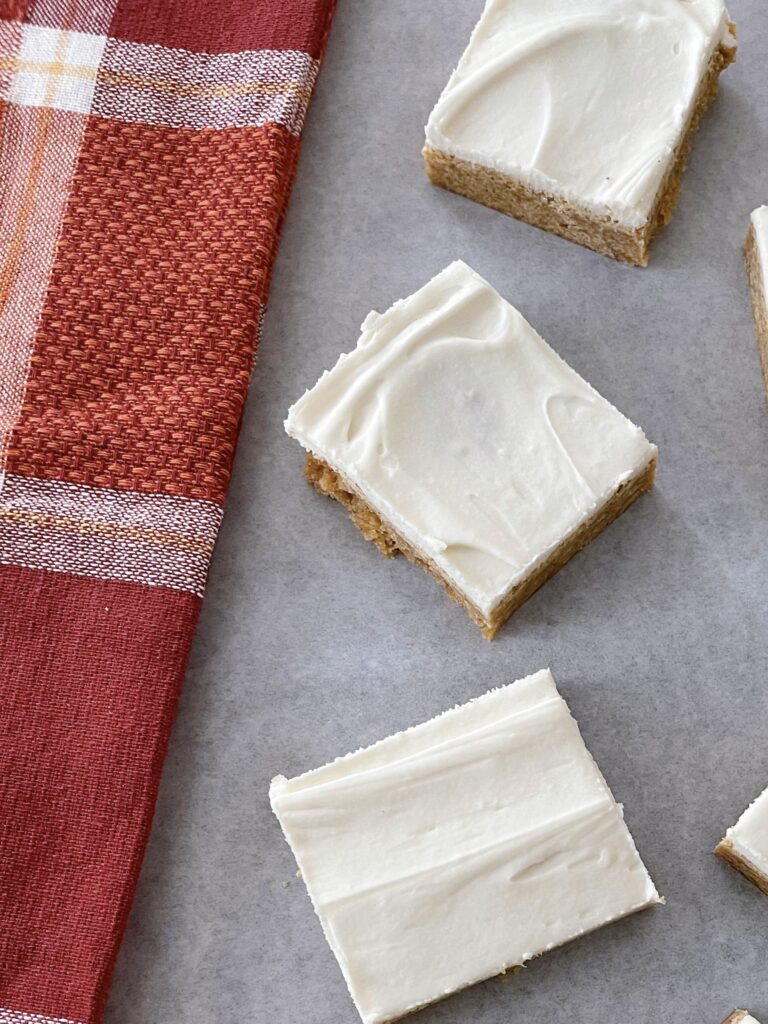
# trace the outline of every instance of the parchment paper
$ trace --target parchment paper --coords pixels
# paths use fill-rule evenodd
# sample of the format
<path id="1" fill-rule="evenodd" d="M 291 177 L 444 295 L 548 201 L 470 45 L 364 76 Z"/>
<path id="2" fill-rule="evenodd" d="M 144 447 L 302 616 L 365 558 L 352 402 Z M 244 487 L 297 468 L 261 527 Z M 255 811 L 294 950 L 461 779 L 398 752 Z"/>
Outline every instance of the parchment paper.
<path id="1" fill-rule="evenodd" d="M 482 0 L 347 0 L 341 3 L 308 128 L 238 456 L 233 488 L 162 786 L 155 827 L 114 984 L 107 1024 L 354 1024 L 358 1019 L 266 797 L 272 775 L 299 773 L 549 664 L 616 796 L 667 906 L 615 925 L 534 962 L 519 976 L 487 982 L 419 1015 L 419 1024 L 717 1024 L 738 1004 L 768 1022 L 768 900 L 711 855 L 711 848 L 768 781 L 768 424 L 741 253 L 750 210 L 768 200 L 768 8 L 763 0 L 732 0 L 742 50 L 696 140 L 677 215 L 656 242 L 649 270 L 630 269 L 432 187 L 421 169 L 422 127 L 479 14 Z M 339 506 L 313 493 L 302 478 L 303 452 L 282 431 L 287 407 L 356 341 L 362 318 L 411 292 L 457 256 L 465 260 L 515 303 L 557 351 L 661 446 L 658 487 L 538 593 L 491 644 L 428 576 L 399 559 L 390 563 L 360 537 Z"/>

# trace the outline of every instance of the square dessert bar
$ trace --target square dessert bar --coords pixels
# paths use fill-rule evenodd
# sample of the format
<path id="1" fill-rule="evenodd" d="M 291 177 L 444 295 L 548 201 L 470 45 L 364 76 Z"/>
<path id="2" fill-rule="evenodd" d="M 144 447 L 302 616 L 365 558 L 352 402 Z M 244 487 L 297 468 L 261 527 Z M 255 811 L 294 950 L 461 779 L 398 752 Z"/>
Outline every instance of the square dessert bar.
<path id="1" fill-rule="evenodd" d="M 748 809 L 734 826 L 727 831 L 726 836 L 717 846 L 715 853 L 743 875 L 768 896 L 768 788 Z"/>
<path id="2" fill-rule="evenodd" d="M 429 178 L 436 184 L 628 264 L 647 265 L 649 245 L 658 228 L 672 219 L 693 134 L 717 91 L 719 75 L 736 55 L 735 31 L 722 0 L 489 0 L 467 48 L 428 121 L 424 154 Z"/>
<path id="3" fill-rule="evenodd" d="M 510 614 L 653 483 L 658 451 L 641 432 L 556 355 L 517 310 L 466 265 L 457 261 L 409 298 L 366 318 L 357 348 L 348 354 L 290 409 L 285 429 L 309 451 L 307 474 L 314 486 L 344 504 L 365 536 L 389 556 L 400 552 L 435 576 L 490 638 Z"/>
<path id="4" fill-rule="evenodd" d="M 760 1024 L 748 1011 L 741 1010 L 737 1010 L 722 1023 L 724 1024 Z"/>
<path id="5" fill-rule="evenodd" d="M 388 1023 L 613 921 L 661 902 L 617 805 L 549 671 L 543 671 L 292 780 L 276 777 L 270 790 L 271 804 L 294 854 L 326 936 L 365 1024 Z"/>
<path id="6" fill-rule="evenodd" d="M 768 392 L 768 206 L 763 206 L 753 212 L 745 246 L 745 256 L 756 330 L 765 386 Z"/>

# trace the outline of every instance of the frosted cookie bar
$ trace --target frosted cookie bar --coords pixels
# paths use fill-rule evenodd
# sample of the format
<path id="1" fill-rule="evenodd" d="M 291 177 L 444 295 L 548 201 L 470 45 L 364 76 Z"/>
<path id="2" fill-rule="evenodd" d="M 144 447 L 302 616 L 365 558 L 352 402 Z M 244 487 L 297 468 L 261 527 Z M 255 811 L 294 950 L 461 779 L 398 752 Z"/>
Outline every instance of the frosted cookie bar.
<path id="1" fill-rule="evenodd" d="M 661 902 L 610 790 L 592 758 L 550 672 L 543 671 L 292 780 L 276 777 L 270 789 L 271 804 L 294 854 L 326 936 L 365 1024 L 388 1023 L 613 921 Z"/>
<path id="2" fill-rule="evenodd" d="M 457 261 L 409 298 L 366 318 L 357 348 L 346 356 L 291 408 L 284 427 L 308 452 L 307 475 L 316 488 L 343 503 L 365 536 L 389 556 L 400 552 L 435 576 L 489 636 L 548 579 L 653 484 L 658 451 L 638 429 L 557 356 L 517 310 L 466 265 Z"/>
<path id="3" fill-rule="evenodd" d="M 752 213 L 745 248 L 745 255 L 758 343 L 766 390 L 768 390 L 768 206 L 763 206 Z"/>
<path id="4" fill-rule="evenodd" d="M 722 0 L 489 0 L 467 48 L 428 121 L 424 154 L 429 178 L 438 185 L 629 264 L 647 265 L 649 245 L 658 228 L 672 219 L 693 134 L 717 91 L 719 74 L 736 56 L 735 30 Z"/>
<path id="5" fill-rule="evenodd" d="M 722 1023 L 724 1024 L 760 1024 L 749 1012 L 742 1010 L 737 1010 Z"/>
<path id="6" fill-rule="evenodd" d="M 768 789 L 747 809 L 735 826 L 727 830 L 726 836 L 717 846 L 715 853 L 743 875 L 768 896 Z"/>

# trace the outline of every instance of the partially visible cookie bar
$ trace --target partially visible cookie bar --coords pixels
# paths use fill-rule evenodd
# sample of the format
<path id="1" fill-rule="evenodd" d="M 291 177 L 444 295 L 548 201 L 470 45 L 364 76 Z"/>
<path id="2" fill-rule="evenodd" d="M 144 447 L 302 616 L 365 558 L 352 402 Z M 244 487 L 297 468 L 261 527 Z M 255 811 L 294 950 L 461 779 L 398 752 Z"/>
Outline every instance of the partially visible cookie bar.
<path id="1" fill-rule="evenodd" d="M 715 853 L 743 875 L 768 896 L 768 788 L 760 797 L 751 805 L 734 826 L 727 831 L 726 836 L 717 846 Z"/>
<path id="2" fill-rule="evenodd" d="M 745 246 L 745 256 L 758 344 L 766 390 L 768 391 L 768 206 L 763 206 L 753 212 Z"/>

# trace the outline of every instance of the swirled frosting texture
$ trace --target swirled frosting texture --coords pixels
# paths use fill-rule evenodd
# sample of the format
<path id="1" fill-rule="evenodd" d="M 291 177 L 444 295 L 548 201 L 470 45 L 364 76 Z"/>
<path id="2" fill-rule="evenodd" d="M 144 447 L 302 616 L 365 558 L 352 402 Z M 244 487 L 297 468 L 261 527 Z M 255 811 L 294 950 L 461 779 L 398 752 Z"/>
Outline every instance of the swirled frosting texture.
<path id="1" fill-rule="evenodd" d="M 289 410 L 286 431 L 347 479 L 376 511 L 421 554 L 433 561 L 460 592 L 486 617 L 566 537 L 590 518 L 624 481 L 644 471 L 657 452 L 641 432 L 560 359 L 517 311 L 464 263 L 455 262 L 415 294 L 381 315 L 373 313 L 365 321 L 357 348 L 347 355 Z"/>
<path id="2" fill-rule="evenodd" d="M 660 901 L 616 803 L 586 747 L 549 671 L 543 671 L 292 781 L 279 776 L 271 786 L 271 803 L 297 860 L 314 905 L 365 1024 L 382 1024 L 619 918 Z"/>
<path id="3" fill-rule="evenodd" d="M 469 45 L 430 118 L 425 132 L 429 147 L 500 171 L 539 191 L 558 196 L 635 229 L 646 225 L 655 199 L 684 134 L 701 82 L 717 46 L 735 47 L 723 0 L 489 0 Z"/>
<path id="4" fill-rule="evenodd" d="M 744 813 L 735 826 L 728 830 L 727 837 L 736 852 L 762 874 L 768 878 L 768 788 Z"/>

